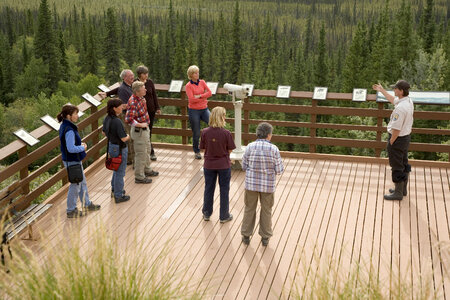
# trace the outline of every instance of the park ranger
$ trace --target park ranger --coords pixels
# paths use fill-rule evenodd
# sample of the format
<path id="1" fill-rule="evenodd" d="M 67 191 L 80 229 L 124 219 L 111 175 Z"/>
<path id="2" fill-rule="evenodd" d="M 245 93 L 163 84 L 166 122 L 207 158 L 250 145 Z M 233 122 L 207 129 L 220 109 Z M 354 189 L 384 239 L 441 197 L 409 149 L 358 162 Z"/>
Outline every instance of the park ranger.
<path id="1" fill-rule="evenodd" d="M 373 84 L 373 89 L 382 93 L 388 101 L 394 105 L 394 109 L 390 117 L 390 121 L 387 128 L 389 135 L 387 143 L 387 150 L 390 164 L 392 171 L 392 179 L 395 185 L 395 189 L 390 189 L 390 194 L 383 195 L 385 200 L 402 200 L 403 196 L 407 196 L 407 186 L 409 173 L 411 170 L 411 166 L 408 162 L 408 150 L 411 139 L 411 133 L 413 122 L 413 116 L 414 108 L 412 100 L 408 97 L 410 87 L 409 83 L 404 80 L 399 80 L 393 87 L 395 96 L 390 94 L 383 88 L 381 84 Z"/>

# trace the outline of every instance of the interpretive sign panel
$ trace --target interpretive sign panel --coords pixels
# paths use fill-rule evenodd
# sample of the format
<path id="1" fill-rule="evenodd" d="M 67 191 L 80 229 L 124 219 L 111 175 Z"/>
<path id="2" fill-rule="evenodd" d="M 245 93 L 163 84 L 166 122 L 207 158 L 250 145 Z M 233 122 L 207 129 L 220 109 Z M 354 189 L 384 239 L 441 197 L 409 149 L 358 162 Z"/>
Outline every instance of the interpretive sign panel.
<path id="1" fill-rule="evenodd" d="M 168 92 L 175 93 L 180 93 L 183 85 L 183 81 L 181 80 L 171 80 L 171 81 Z"/>
<path id="2" fill-rule="evenodd" d="M 102 102 L 100 102 L 91 95 L 88 93 L 86 93 L 81 96 L 87 101 L 93 105 L 97 107 L 102 104 L 100 103 Z"/>
<path id="3" fill-rule="evenodd" d="M 437 104 L 450 105 L 450 92 L 446 92 L 420 91 L 410 91 L 409 96 L 413 102 L 413 103 L 418 104 Z M 388 102 L 381 92 L 377 92 L 376 102 Z M 394 95 L 394 91 L 387 91 L 390 95 Z"/>
<path id="4" fill-rule="evenodd" d="M 96 87 L 101 90 L 103 92 L 109 92 L 110 90 L 106 85 L 102 84 L 101 84 L 98 86 Z"/>
<path id="5" fill-rule="evenodd" d="M 44 123 L 53 129 L 57 131 L 59 130 L 60 126 L 60 125 L 57 121 L 57 120 L 52 117 L 48 114 L 40 118 Z"/>
<path id="6" fill-rule="evenodd" d="M 278 85 L 276 97 L 278 98 L 281 98 L 288 99 L 290 95 L 291 86 Z"/>
<path id="7" fill-rule="evenodd" d="M 313 98 L 311 99 L 318 100 L 326 100 L 327 92 L 328 88 L 326 87 L 315 87 L 314 89 Z"/>
<path id="8" fill-rule="evenodd" d="M 356 88 L 352 90 L 354 91 L 353 92 L 352 101 L 358 102 L 362 102 L 366 101 L 367 91 L 367 89 L 362 89 Z"/>
<path id="9" fill-rule="evenodd" d="M 207 85 L 211 91 L 212 95 L 215 95 L 217 92 L 218 87 L 219 83 L 217 82 L 206 82 Z"/>
<path id="10" fill-rule="evenodd" d="M 34 137 L 23 129 L 20 129 L 16 131 L 15 130 L 14 135 L 15 135 L 24 142 L 30 146 L 33 146 L 40 142 L 39 141 L 39 140 Z"/>

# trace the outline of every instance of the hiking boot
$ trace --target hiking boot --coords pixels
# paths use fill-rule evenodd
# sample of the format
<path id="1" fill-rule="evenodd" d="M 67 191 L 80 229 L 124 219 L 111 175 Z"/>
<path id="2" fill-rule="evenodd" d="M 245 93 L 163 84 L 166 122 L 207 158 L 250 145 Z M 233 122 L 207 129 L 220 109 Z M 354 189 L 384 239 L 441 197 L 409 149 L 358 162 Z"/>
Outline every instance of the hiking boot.
<path id="1" fill-rule="evenodd" d="M 70 218 L 75 218 L 82 217 L 83 215 L 83 213 L 76 208 L 73 211 L 67 212 L 67 217 Z"/>
<path id="2" fill-rule="evenodd" d="M 249 245 L 250 241 L 250 237 L 248 236 L 242 236 L 242 241 L 245 245 Z"/>
<path id="3" fill-rule="evenodd" d="M 408 174 L 404 182 L 403 187 L 403 196 L 407 196 L 407 190 L 408 178 Z M 389 191 L 391 194 L 394 193 L 395 189 L 391 188 L 390 187 Z"/>
<path id="4" fill-rule="evenodd" d="M 111 198 L 114 198 L 114 192 L 115 191 L 111 190 Z M 122 195 L 125 195 L 126 191 L 124 190 L 123 189 Z"/>
<path id="5" fill-rule="evenodd" d="M 125 202 L 129 200 L 130 200 L 130 196 L 128 195 L 124 195 L 121 197 L 115 197 L 114 199 L 116 204 L 117 203 Z"/>
<path id="6" fill-rule="evenodd" d="M 152 179 L 148 178 L 140 179 L 135 178 L 135 183 L 140 184 L 148 184 L 152 182 Z"/>
<path id="7" fill-rule="evenodd" d="M 262 238 L 261 240 L 262 246 L 267 246 L 269 242 L 269 238 Z"/>
<path id="8" fill-rule="evenodd" d="M 220 224 L 221 222 L 222 224 L 230 221 L 233 220 L 233 215 L 231 214 L 228 215 L 230 216 L 226 219 L 222 220 L 220 220 Z"/>
<path id="9" fill-rule="evenodd" d="M 387 200 L 402 200 L 403 196 L 403 189 L 404 183 L 403 181 L 401 182 L 396 182 L 395 184 L 395 188 L 394 192 L 390 194 L 384 195 L 384 199 Z"/>
<path id="10" fill-rule="evenodd" d="M 91 204 L 90 205 L 85 207 L 86 210 L 91 211 L 95 211 L 100 209 L 101 207 L 101 205 L 97 205 L 91 202 Z"/>
<path id="11" fill-rule="evenodd" d="M 159 172 L 153 170 L 149 172 L 145 172 L 146 177 L 147 176 L 154 177 L 159 175 Z"/>

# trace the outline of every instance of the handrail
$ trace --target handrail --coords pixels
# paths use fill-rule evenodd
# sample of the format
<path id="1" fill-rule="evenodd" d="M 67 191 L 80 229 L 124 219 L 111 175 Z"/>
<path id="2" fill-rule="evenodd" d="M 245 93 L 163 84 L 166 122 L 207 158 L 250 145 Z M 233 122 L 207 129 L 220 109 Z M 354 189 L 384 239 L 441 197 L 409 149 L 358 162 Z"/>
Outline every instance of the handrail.
<path id="1" fill-rule="evenodd" d="M 245 99 L 243 105 L 243 131 L 242 136 L 244 144 L 254 139 L 254 133 L 249 132 L 250 125 L 255 125 L 262 121 L 268 121 L 275 126 L 297 128 L 306 128 L 309 132 L 309 136 L 292 136 L 275 134 L 271 141 L 295 144 L 304 144 L 309 145 L 310 153 L 316 153 L 316 146 L 337 146 L 357 148 L 370 148 L 375 149 L 375 157 L 380 157 L 381 152 L 385 147 L 385 141 L 382 141 L 382 133 L 386 132 L 386 128 L 383 124 L 383 119 L 389 117 L 391 113 L 391 109 L 385 109 L 384 103 L 377 103 L 376 108 L 320 106 L 318 100 L 311 100 L 313 92 L 291 91 L 290 99 L 309 100 L 312 104 L 281 104 L 252 102 L 250 98 Z M 36 160 L 41 158 L 54 149 L 59 146 L 59 137 L 56 137 L 29 153 L 27 145 L 21 141 L 17 140 L 0 149 L 0 161 L 14 154 L 19 152 L 19 159 L 0 171 L 0 183 L 20 172 L 20 179 L 14 182 L 0 192 L 0 216 L 12 209 L 20 210 L 25 208 L 37 197 L 59 181 L 67 182 L 66 171 L 62 168 L 34 190 L 30 191 L 30 182 L 51 168 L 61 163 L 61 154 L 56 155 L 32 173 L 28 173 L 28 166 Z M 77 106 L 82 111 L 90 110 L 90 114 L 78 124 L 79 130 L 89 130 L 83 141 L 93 144 L 87 152 L 87 158 L 99 159 L 101 150 L 106 146 L 106 140 L 101 134 L 102 127 L 97 123 L 106 113 L 106 106 L 99 109 L 87 102 L 83 102 Z M 192 133 L 187 125 L 188 117 L 188 101 L 183 87 L 179 98 L 164 97 L 160 96 L 159 101 L 161 106 L 171 106 L 180 107 L 180 115 L 166 114 L 159 115 L 157 119 L 176 120 L 181 121 L 181 128 L 174 128 L 154 127 L 153 134 L 181 136 L 182 144 L 186 145 Z M 317 129 L 331 129 L 340 130 L 352 130 L 372 132 L 376 134 L 375 140 L 358 140 L 347 138 L 334 138 L 319 136 Z M 316 121 L 319 115 L 331 115 L 371 117 L 377 119 L 377 125 L 342 124 L 324 123 Z M 251 117 L 251 111 L 262 112 L 295 113 L 310 115 L 310 122 L 275 120 L 262 120 Z M 410 150 L 417 151 L 450 153 L 450 145 L 426 143 L 411 143 Z M 438 120 L 450 120 L 450 112 L 422 111 L 416 111 L 414 115 L 415 119 Z M 450 135 L 450 129 L 420 128 L 413 128 L 413 133 L 420 134 L 443 135 Z M 327 99 L 341 101 L 351 101 L 352 93 L 327 93 Z M 35 137 L 39 139 L 45 136 L 53 130 L 45 124 L 30 133 Z M 261 90 L 255 89 L 252 97 L 274 98 L 277 92 L 273 90 Z M 227 110 L 233 110 L 233 103 L 229 101 L 222 101 L 211 99 L 208 107 L 224 106 Z M 155 84 L 156 90 L 161 93 L 168 93 L 169 84 Z M 216 95 L 227 95 L 228 91 L 223 88 L 218 88 Z M 367 101 L 374 102 L 376 95 L 367 95 Z M 233 124 L 233 118 L 227 118 L 228 123 Z M 113 89 L 119 85 L 117 83 L 109 88 Z M 94 96 L 98 100 L 102 101 L 98 96 Z"/>

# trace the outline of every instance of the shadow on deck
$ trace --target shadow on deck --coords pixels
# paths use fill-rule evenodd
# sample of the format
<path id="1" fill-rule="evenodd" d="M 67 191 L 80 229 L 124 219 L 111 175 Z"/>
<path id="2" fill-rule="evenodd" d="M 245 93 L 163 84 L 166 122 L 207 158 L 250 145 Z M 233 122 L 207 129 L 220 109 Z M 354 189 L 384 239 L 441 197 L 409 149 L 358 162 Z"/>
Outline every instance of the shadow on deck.
<path id="1" fill-rule="evenodd" d="M 323 265 L 345 277 L 357 266 L 365 268 L 384 285 L 400 280 L 419 292 L 428 280 L 436 298 L 450 299 L 450 168 L 414 167 L 410 177 L 408 196 L 401 201 L 383 201 L 383 194 L 391 185 L 389 165 L 366 162 L 348 162 L 284 157 L 285 172 L 278 177 L 273 212 L 273 224 L 274 234 L 267 248 L 261 246 L 257 227 L 248 247 L 241 243 L 240 227 L 243 215 L 244 199 L 244 171 L 232 171 L 230 192 L 230 208 L 235 220 L 220 225 L 218 215 L 218 186 L 216 190 L 215 210 L 209 222 L 203 222 L 201 213 L 204 185 L 201 168 L 203 162 L 194 159 L 192 152 L 172 149 L 157 149 L 158 160 L 151 165 L 161 174 L 148 185 L 135 185 L 133 170 L 128 166 L 124 187 L 132 200 L 117 205 L 110 197 L 110 184 L 111 172 L 105 169 L 101 163 L 94 164 L 88 176 L 89 193 L 92 201 L 102 205 L 102 209 L 78 221 L 65 218 L 67 185 L 51 201 L 55 204 L 44 217 L 38 220 L 34 228 L 43 231 L 51 240 L 53 247 L 64 241 L 64 236 L 75 222 L 79 222 L 83 241 L 87 244 L 91 243 L 87 225 L 100 218 L 124 245 L 129 235 L 136 235 L 145 243 L 148 250 L 159 249 L 169 241 L 173 244 L 172 256 L 178 259 L 184 279 L 199 283 L 199 287 L 208 289 L 206 299 L 245 299 L 287 298 L 294 294 L 307 292 L 308 284 L 323 272 Z M 62 226 L 51 226 L 56 218 L 62 220 Z M 39 251 L 38 242 L 26 242 Z"/>

